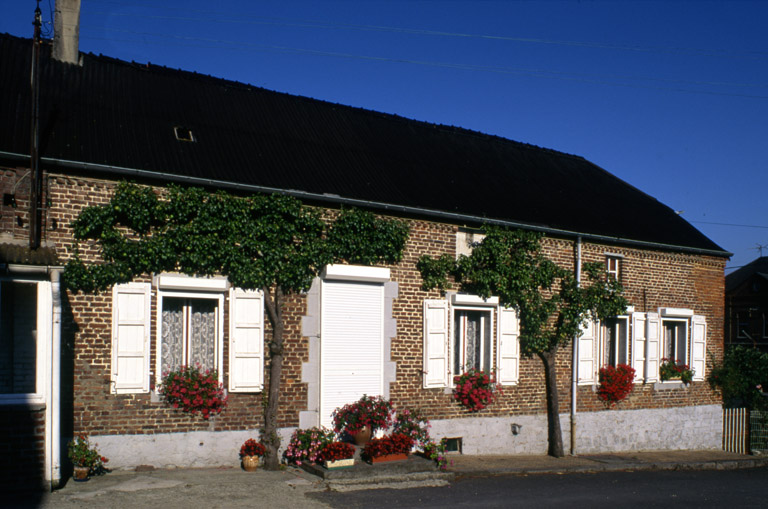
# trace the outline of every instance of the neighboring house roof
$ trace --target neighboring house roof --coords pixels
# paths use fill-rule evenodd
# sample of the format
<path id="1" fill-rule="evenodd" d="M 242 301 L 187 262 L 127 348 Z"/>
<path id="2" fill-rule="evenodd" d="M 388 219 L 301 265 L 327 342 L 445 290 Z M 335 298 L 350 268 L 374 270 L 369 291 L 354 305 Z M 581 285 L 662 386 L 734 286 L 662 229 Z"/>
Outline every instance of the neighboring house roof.
<path id="1" fill-rule="evenodd" d="M 166 179 L 225 187 L 230 184 L 285 191 L 308 198 L 370 206 L 404 214 L 447 217 L 460 224 L 477 225 L 485 220 L 624 242 L 678 247 L 725 256 L 729 254 L 660 202 L 583 158 L 472 131 L 265 90 L 261 88 L 189 72 L 84 54 L 81 67 L 50 60 L 48 46 L 42 51 L 40 99 L 41 152 L 44 168 L 58 165 L 132 174 L 124 169 L 163 173 Z M 29 153 L 29 85 L 31 40 L 0 34 L 0 155 Z M 190 129 L 196 141 L 178 141 L 174 127 Z"/>
<path id="2" fill-rule="evenodd" d="M 754 276 L 757 275 L 762 278 L 768 278 L 768 256 L 763 257 L 759 257 L 748 264 L 725 276 L 725 293 L 735 291 Z"/>

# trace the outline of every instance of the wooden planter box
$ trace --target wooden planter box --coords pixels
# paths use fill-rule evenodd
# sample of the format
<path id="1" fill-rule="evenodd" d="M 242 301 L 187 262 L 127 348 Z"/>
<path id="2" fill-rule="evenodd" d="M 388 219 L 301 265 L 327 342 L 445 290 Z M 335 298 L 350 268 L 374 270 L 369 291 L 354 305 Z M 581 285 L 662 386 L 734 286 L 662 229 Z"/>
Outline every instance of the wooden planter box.
<path id="1" fill-rule="evenodd" d="M 354 463 L 354 458 L 347 458 L 349 459 L 344 459 L 332 461 L 327 461 L 322 464 L 326 469 L 331 470 L 347 468 L 353 467 Z"/>
<path id="2" fill-rule="evenodd" d="M 408 460 L 408 454 L 404 453 L 399 453 L 397 454 L 392 454 L 380 456 L 381 457 L 371 458 L 370 462 L 373 464 L 387 462 Z"/>

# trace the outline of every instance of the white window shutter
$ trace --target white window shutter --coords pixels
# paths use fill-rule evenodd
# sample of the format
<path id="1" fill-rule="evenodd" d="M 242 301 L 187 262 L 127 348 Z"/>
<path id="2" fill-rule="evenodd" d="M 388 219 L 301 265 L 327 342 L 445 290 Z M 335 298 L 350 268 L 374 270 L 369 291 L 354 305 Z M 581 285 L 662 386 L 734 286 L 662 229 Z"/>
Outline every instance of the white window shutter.
<path id="1" fill-rule="evenodd" d="M 660 319 L 658 313 L 648 312 L 646 315 L 646 351 L 645 349 L 646 362 L 645 367 L 646 381 L 651 382 L 655 382 L 659 380 L 659 372 L 661 352 L 660 339 Z"/>
<path id="2" fill-rule="evenodd" d="M 700 381 L 705 380 L 706 348 L 706 317 L 699 315 L 693 315 L 691 323 L 691 367 L 695 370 L 693 380 Z"/>
<path id="3" fill-rule="evenodd" d="M 449 308 L 447 300 L 424 300 L 424 348 L 423 371 L 423 388 L 447 387 L 449 385 L 450 367 L 449 351 L 448 347 L 449 341 Z"/>
<path id="4" fill-rule="evenodd" d="M 631 353 L 632 357 L 631 364 L 635 371 L 635 382 L 642 382 L 645 377 L 646 334 L 646 318 L 645 313 L 632 313 L 632 340 Z"/>
<path id="5" fill-rule="evenodd" d="M 230 327 L 229 331 L 230 347 L 230 358 L 229 391 L 234 392 L 257 392 L 263 390 L 264 376 L 264 306 L 263 295 L 261 291 L 245 290 L 233 287 L 230 291 Z"/>
<path id="6" fill-rule="evenodd" d="M 578 340 L 578 383 L 587 385 L 596 383 L 596 375 L 598 367 L 596 362 L 597 336 L 597 322 L 590 318 L 581 328 L 582 333 Z"/>
<path id="7" fill-rule="evenodd" d="M 519 324 L 515 309 L 509 308 L 499 307 L 498 332 L 497 357 L 497 381 L 503 385 L 512 385 L 517 384 L 519 377 Z"/>
<path id="8" fill-rule="evenodd" d="M 111 393 L 143 393 L 149 391 L 149 354 L 151 285 L 147 283 L 128 283 L 113 286 L 113 293 L 111 388 Z"/>

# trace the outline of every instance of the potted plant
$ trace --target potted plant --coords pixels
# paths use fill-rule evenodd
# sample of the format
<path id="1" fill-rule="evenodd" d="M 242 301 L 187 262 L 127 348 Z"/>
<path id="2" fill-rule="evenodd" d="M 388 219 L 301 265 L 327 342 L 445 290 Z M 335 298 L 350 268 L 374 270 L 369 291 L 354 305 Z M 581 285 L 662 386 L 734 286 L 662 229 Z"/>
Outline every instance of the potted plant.
<path id="1" fill-rule="evenodd" d="M 364 448 L 362 454 L 363 459 L 372 463 L 377 463 L 391 461 L 406 460 L 413 446 L 414 442 L 412 438 L 407 435 L 400 433 L 393 433 L 379 438 L 373 438 Z"/>
<path id="2" fill-rule="evenodd" d="M 429 430 L 430 424 L 428 419 L 417 409 L 405 408 L 397 411 L 392 426 L 392 433 L 401 433 L 410 436 L 413 440 L 415 445 L 423 449 L 430 441 Z"/>
<path id="3" fill-rule="evenodd" d="M 265 454 L 266 450 L 264 445 L 251 438 L 250 438 L 244 442 L 240 449 L 239 453 L 242 463 L 243 470 L 251 472 L 257 470 L 260 458 Z"/>
<path id="4" fill-rule="evenodd" d="M 376 429 L 385 429 L 391 426 L 393 410 L 391 403 L 386 399 L 380 396 L 370 397 L 364 394 L 358 401 L 335 409 L 332 415 L 335 432 L 339 434 L 347 434 L 352 437 L 357 445 L 362 445 L 368 441 Z"/>
<path id="5" fill-rule="evenodd" d="M 680 361 L 676 361 L 671 359 L 663 358 L 659 370 L 660 377 L 662 381 L 677 379 L 681 380 L 685 384 L 690 384 L 695 371 L 688 366 Z"/>
<path id="6" fill-rule="evenodd" d="M 320 454 L 323 464 L 326 469 L 331 469 L 348 468 L 354 465 L 354 460 L 355 448 L 349 443 L 336 441 L 325 445 Z"/>
<path id="7" fill-rule="evenodd" d="M 224 393 L 223 385 L 218 382 L 218 374 L 216 370 L 201 371 L 199 366 L 181 366 L 178 370 L 167 373 L 163 376 L 160 392 L 168 404 L 176 408 L 192 414 L 200 413 L 206 421 L 212 415 L 218 414 L 226 407 L 227 397 Z"/>
<path id="8" fill-rule="evenodd" d="M 307 429 L 297 429 L 293 434 L 284 454 L 286 461 L 298 465 L 307 462 L 315 463 L 321 461 L 321 453 L 325 446 L 334 441 L 334 432 L 321 427 L 314 427 Z"/>
<path id="9" fill-rule="evenodd" d="M 493 373 L 486 373 L 481 370 L 470 369 L 470 370 L 460 375 L 454 377 L 454 383 L 453 398 L 461 405 L 465 407 L 471 412 L 477 412 L 483 409 L 492 403 L 496 396 L 496 392 L 500 390 L 500 386 L 497 386 Z"/>
<path id="10" fill-rule="evenodd" d="M 445 471 L 448 467 L 448 461 L 446 453 L 447 443 L 447 439 L 443 437 L 439 443 L 432 441 L 429 442 L 423 446 L 423 456 L 428 459 L 436 462 L 438 470 Z M 451 466 L 453 463 L 451 459 Z"/>
<path id="11" fill-rule="evenodd" d="M 73 480 L 80 482 L 87 481 L 90 475 L 98 475 L 104 473 L 106 469 L 103 464 L 109 461 L 107 458 L 100 455 L 97 451 L 95 447 L 91 447 L 88 437 L 84 434 L 80 434 L 68 443 L 68 457 L 72 462 L 74 467 Z"/>

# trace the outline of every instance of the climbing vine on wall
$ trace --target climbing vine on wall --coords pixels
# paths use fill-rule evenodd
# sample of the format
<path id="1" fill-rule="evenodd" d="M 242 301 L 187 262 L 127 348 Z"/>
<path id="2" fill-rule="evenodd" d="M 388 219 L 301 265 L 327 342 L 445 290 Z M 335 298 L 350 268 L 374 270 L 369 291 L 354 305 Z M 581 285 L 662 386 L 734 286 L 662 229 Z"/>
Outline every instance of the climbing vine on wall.
<path id="1" fill-rule="evenodd" d="M 170 185 L 160 194 L 149 187 L 121 181 L 109 203 L 85 208 L 72 224 L 74 236 L 73 257 L 65 267 L 64 282 L 71 290 L 87 292 L 103 291 L 115 284 L 127 282 L 140 275 L 171 272 L 203 276 L 224 274 L 235 287 L 263 290 L 268 318 L 272 326 L 272 337 L 269 343 L 270 372 L 268 393 L 262 396 L 266 402 L 263 441 L 267 447 L 266 468 L 278 468 L 277 415 L 283 351 L 283 304 L 286 294 L 305 292 L 324 266 L 330 263 L 373 264 L 395 264 L 401 260 L 410 229 L 405 221 L 378 217 L 370 212 L 357 209 L 343 209 L 331 219 L 324 218 L 320 209 L 306 205 L 296 198 L 281 194 L 237 196 L 221 191 L 213 193 L 203 189 Z M 86 247 L 97 249 L 100 261 L 85 262 L 81 254 Z"/>

